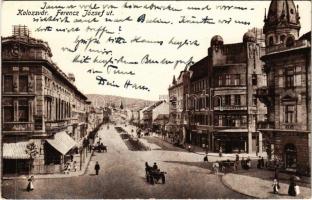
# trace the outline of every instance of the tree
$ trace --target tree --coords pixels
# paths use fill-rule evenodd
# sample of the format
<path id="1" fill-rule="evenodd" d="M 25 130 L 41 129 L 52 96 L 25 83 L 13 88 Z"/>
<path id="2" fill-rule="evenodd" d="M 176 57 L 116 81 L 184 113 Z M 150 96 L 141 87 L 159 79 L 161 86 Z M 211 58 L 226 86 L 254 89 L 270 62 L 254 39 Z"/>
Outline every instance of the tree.
<path id="1" fill-rule="evenodd" d="M 29 156 L 30 157 L 29 168 L 29 174 L 31 170 L 31 164 L 32 164 L 34 160 L 37 156 L 39 154 L 38 149 L 35 143 L 33 142 L 31 142 L 27 144 L 26 148 L 26 152 Z"/>

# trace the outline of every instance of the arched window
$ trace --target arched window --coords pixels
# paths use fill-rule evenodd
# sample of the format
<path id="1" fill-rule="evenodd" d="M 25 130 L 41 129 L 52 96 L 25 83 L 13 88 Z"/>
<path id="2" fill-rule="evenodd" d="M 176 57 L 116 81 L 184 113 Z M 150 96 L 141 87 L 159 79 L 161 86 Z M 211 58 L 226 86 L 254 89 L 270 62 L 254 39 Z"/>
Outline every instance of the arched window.
<path id="1" fill-rule="evenodd" d="M 270 36 L 269 39 L 269 44 L 270 46 L 274 44 L 273 36 Z"/>
<path id="2" fill-rule="evenodd" d="M 288 36 L 286 42 L 286 46 L 288 47 L 292 47 L 294 44 L 294 37 L 292 36 Z"/>
<path id="3" fill-rule="evenodd" d="M 290 168 L 295 169 L 297 166 L 297 153 L 295 145 L 291 143 L 287 144 L 286 143 L 284 150 L 285 158 L 285 162 L 286 168 Z"/>
<path id="4" fill-rule="evenodd" d="M 285 35 L 281 35 L 280 38 L 280 43 L 285 43 L 286 36 Z"/>

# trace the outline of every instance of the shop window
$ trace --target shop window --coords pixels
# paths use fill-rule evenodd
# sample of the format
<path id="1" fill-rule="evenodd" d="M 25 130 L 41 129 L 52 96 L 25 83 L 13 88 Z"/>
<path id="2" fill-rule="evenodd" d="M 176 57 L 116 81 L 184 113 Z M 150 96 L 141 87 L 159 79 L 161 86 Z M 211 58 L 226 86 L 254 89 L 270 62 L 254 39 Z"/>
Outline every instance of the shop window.
<path id="1" fill-rule="evenodd" d="M 291 168 L 295 169 L 297 166 L 297 153 L 296 148 L 294 144 L 286 144 L 285 147 L 284 151 L 285 153 L 285 160 L 286 168 Z"/>
<path id="2" fill-rule="evenodd" d="M 4 87 L 4 92 L 13 92 L 13 76 L 11 75 L 4 75 L 4 80 L 3 84 L 4 82 L 3 89 Z"/>
<path id="3" fill-rule="evenodd" d="M 20 75 L 19 78 L 19 92 L 28 92 L 28 76 L 26 75 Z"/>

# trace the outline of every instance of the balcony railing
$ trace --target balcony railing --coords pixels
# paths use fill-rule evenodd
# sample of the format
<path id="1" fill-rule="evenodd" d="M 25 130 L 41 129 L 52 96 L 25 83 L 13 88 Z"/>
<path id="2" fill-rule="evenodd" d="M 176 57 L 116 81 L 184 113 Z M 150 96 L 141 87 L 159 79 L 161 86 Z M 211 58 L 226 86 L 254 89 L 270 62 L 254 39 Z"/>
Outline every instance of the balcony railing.
<path id="1" fill-rule="evenodd" d="M 307 47 L 309 46 L 306 40 L 298 40 L 293 42 L 295 43 L 290 47 L 286 46 L 286 43 L 275 46 L 267 47 L 266 49 L 266 53 L 278 52 L 286 50 L 291 49 L 302 47 Z"/>
<path id="2" fill-rule="evenodd" d="M 247 110 L 247 107 L 245 106 L 215 106 L 214 109 L 215 110 L 219 111 L 228 110 Z"/>
<path id="3" fill-rule="evenodd" d="M 57 130 L 61 130 L 67 128 L 68 124 L 68 120 L 62 120 L 64 121 L 59 121 L 45 122 L 45 126 L 47 131 Z"/>
<path id="4" fill-rule="evenodd" d="M 257 126 L 258 124 L 258 129 L 274 129 L 275 128 L 274 123 L 275 122 L 270 122 L 264 121 L 266 122 L 258 122 Z"/>
<path id="5" fill-rule="evenodd" d="M 34 131 L 34 123 L 32 122 L 4 122 L 3 125 L 3 131 L 22 131 L 20 132 L 27 131 Z"/>

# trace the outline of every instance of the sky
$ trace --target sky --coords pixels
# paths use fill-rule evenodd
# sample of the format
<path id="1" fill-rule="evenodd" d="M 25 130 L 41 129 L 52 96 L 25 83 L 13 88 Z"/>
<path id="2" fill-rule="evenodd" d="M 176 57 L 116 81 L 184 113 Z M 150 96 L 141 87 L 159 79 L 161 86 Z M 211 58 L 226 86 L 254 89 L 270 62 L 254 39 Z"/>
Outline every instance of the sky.
<path id="1" fill-rule="evenodd" d="M 80 91 L 86 94 L 100 94 L 113 95 L 152 100 L 157 100 L 160 95 L 168 94 L 168 87 L 172 80 L 173 75 L 178 76 L 181 70 L 185 69 L 185 65 L 180 64 L 175 69 L 173 65 L 153 64 L 144 64 L 132 65 L 118 64 L 119 69 L 126 71 L 135 71 L 135 76 L 112 74 L 100 74 L 101 76 L 122 86 L 127 80 L 148 87 L 150 91 L 130 88 L 126 89 L 122 87 L 118 88 L 105 85 L 99 85 L 96 79 L 97 74 L 91 74 L 86 72 L 91 69 L 104 71 L 103 65 L 93 63 L 83 64 L 71 62 L 76 55 L 86 55 L 82 48 L 77 51 L 78 54 L 62 51 L 62 47 L 69 47 L 73 49 L 76 38 L 88 38 L 95 34 L 90 32 L 83 32 L 87 26 L 94 27 L 105 27 L 115 33 L 111 35 L 105 34 L 100 38 L 100 44 L 93 44 L 90 46 L 113 51 L 113 57 L 118 58 L 123 56 L 129 60 L 134 60 L 141 61 L 142 57 L 149 54 L 150 58 L 157 60 L 165 58 L 169 60 L 188 60 L 191 56 L 195 62 L 207 56 L 207 49 L 209 48 L 211 38 L 215 35 L 221 35 L 225 43 L 240 43 L 245 32 L 253 27 L 262 28 L 264 24 L 263 20 L 266 7 L 267 11 L 271 1 L 197 1 L 188 2 L 184 1 L 180 2 L 174 1 L 169 2 L 159 1 L 153 3 L 165 6 L 170 5 L 177 8 L 182 8 L 184 12 L 179 12 L 139 9 L 114 9 L 114 17 L 119 18 L 131 16 L 135 19 L 145 13 L 146 19 L 160 18 L 164 20 L 170 20 L 173 24 L 152 24 L 133 22 L 114 23 L 108 22 L 88 23 L 69 23 L 64 25 L 64 23 L 51 22 L 37 23 L 33 22 L 33 16 L 18 15 L 18 9 L 22 9 L 25 11 L 41 10 L 40 8 L 45 3 L 42 1 L 31 1 L 27 2 L 7 1 L 2 3 L 1 22 L 1 36 L 10 36 L 12 32 L 12 25 L 16 25 L 20 24 L 28 26 L 31 32 L 31 36 L 48 42 L 53 54 L 52 60 L 66 73 L 74 73 L 76 80 L 75 84 Z M 175 23 L 181 19 L 181 16 L 200 18 L 207 16 L 215 20 L 232 18 L 250 22 L 250 25 L 244 25 L 231 23 L 226 25 L 218 23 L 214 24 L 193 24 Z M 301 35 L 311 30 L 311 5 L 310 1 L 295 1 L 299 6 L 299 10 L 301 26 L 300 35 Z M 35 28 L 48 26 L 64 28 L 76 27 L 80 27 L 81 33 L 41 32 L 36 32 Z M 144 43 L 130 43 L 129 41 L 137 36 L 154 41 L 163 41 L 164 45 Z M 248 8 L 246 11 L 234 10 L 227 11 L 215 9 L 217 5 L 228 5 L 239 6 Z M 168 42 L 172 38 L 179 41 L 188 40 L 192 45 L 185 45 L 178 49 L 176 45 L 169 45 Z M 119 44 L 107 42 L 109 36 L 114 37 L 121 36 L 129 42 L 125 44 Z M 55 5 L 67 6 L 71 4 L 78 6 L 80 4 L 89 4 L 89 2 L 61 2 L 53 1 L 48 4 Z M 105 2 L 97 2 L 98 5 L 111 4 L 121 8 L 125 3 L 121 1 L 115 2 L 110 0 L 109 3 Z M 208 6 L 213 9 L 196 11 L 185 9 L 188 7 L 203 7 Z M 143 1 L 137 2 L 131 1 L 128 5 L 135 4 L 140 5 L 151 4 L 152 0 L 147 3 Z M 57 11 L 52 9 L 46 9 L 50 14 Z M 80 14 L 85 13 L 84 9 L 80 9 Z M 194 44 L 195 39 L 198 45 Z M 110 11 L 105 9 L 105 13 Z"/>

